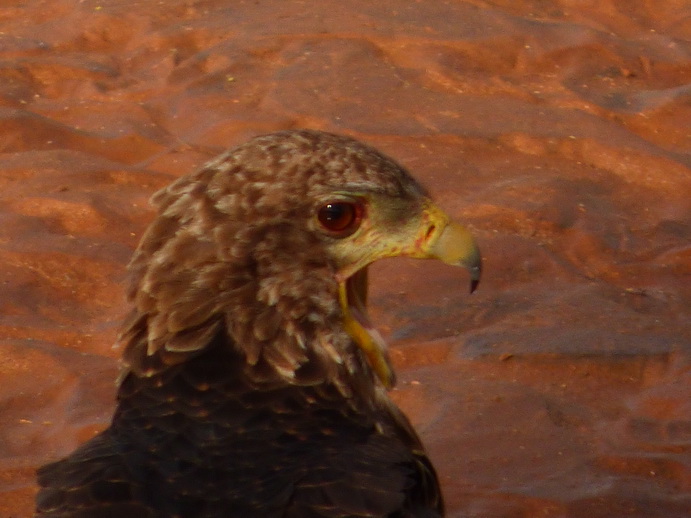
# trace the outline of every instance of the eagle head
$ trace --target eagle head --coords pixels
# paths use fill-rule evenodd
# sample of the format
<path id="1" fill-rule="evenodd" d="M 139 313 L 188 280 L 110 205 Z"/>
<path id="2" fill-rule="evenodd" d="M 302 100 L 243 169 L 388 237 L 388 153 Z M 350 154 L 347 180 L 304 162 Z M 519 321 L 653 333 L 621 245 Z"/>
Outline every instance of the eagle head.
<path id="1" fill-rule="evenodd" d="M 318 131 L 284 131 L 256 138 L 219 156 L 192 174 L 184 176 L 154 195 L 152 202 L 159 212 L 143 237 L 129 266 L 132 279 L 129 295 L 135 308 L 121 335 L 127 369 L 146 377 L 201 353 L 220 332 L 243 359 L 245 374 L 257 384 L 318 384 L 332 379 L 347 387 L 349 379 L 367 372 L 370 379 L 389 388 L 395 382 L 384 341 L 368 319 L 366 308 L 367 266 L 378 259 L 397 255 L 421 258 L 434 258 L 469 269 L 472 292 L 481 277 L 480 253 L 468 230 L 453 221 L 432 202 L 427 192 L 403 167 L 377 151 L 353 139 Z"/>

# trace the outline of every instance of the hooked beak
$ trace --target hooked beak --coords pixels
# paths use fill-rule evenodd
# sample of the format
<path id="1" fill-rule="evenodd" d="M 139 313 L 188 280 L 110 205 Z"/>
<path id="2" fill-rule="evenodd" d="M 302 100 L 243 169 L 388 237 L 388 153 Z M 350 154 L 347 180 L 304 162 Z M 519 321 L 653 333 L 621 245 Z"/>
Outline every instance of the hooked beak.
<path id="1" fill-rule="evenodd" d="M 475 241 L 469 231 L 464 227 L 456 222 L 450 221 L 442 229 L 429 245 L 428 250 L 430 258 L 435 258 L 447 264 L 463 267 L 468 270 L 471 280 L 470 293 L 473 293 L 477 288 L 480 281 L 482 270 L 482 263 L 479 249 Z"/>
<path id="2" fill-rule="evenodd" d="M 344 328 L 366 356 L 371 367 L 386 388 L 391 388 L 395 383 L 395 375 L 389 361 L 386 343 L 370 321 L 366 310 L 367 288 L 367 264 L 381 258 L 400 255 L 418 258 L 435 259 L 454 266 L 462 266 L 469 271 L 471 280 L 470 293 L 475 291 L 479 283 L 482 271 L 480 251 L 470 232 L 463 226 L 451 220 L 446 213 L 429 201 L 423 209 L 420 216 L 407 226 L 404 232 L 379 235 L 371 239 L 372 243 L 376 243 L 376 252 L 363 259 L 363 264 L 353 265 L 339 274 L 339 300 L 343 314 Z"/>

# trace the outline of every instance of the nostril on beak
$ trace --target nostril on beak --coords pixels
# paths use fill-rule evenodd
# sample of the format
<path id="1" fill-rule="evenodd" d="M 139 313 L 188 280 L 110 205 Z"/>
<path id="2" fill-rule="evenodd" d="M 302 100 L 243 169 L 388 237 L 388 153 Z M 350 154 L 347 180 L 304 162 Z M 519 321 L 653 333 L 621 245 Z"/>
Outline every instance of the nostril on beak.
<path id="1" fill-rule="evenodd" d="M 427 230 L 425 237 L 425 241 L 428 241 L 431 237 L 436 229 L 436 225 L 430 225 L 430 226 Z"/>

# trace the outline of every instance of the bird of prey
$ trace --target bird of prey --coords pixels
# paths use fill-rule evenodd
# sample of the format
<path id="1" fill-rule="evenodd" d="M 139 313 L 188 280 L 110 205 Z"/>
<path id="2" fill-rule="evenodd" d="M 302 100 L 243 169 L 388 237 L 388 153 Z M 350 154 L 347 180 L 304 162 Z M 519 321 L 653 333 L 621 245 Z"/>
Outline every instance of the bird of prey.
<path id="1" fill-rule="evenodd" d="M 367 265 L 390 255 L 437 259 L 470 270 L 472 291 L 480 279 L 480 253 L 470 233 L 436 206 L 418 182 L 390 158 L 351 138 L 305 129 L 260 136 L 225 153 L 193 173 L 182 177 L 151 198 L 159 213 L 145 233 L 130 263 L 132 310 L 118 339 L 123 348 L 123 368 L 112 425 L 65 458 L 39 469 L 36 516 L 55 518 L 185 518 L 440 517 L 445 511 L 436 473 L 409 421 L 386 395 L 395 379 L 383 339 L 372 326 L 366 311 Z"/>

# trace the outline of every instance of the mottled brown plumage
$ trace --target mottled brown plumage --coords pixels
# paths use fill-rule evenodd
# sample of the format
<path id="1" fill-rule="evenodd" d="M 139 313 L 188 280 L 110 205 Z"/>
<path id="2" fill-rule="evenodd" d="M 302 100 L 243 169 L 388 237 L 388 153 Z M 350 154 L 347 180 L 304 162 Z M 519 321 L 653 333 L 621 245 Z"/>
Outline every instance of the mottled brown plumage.
<path id="1" fill-rule="evenodd" d="M 152 198 L 159 213 L 144 236 L 130 264 L 132 282 L 129 295 L 134 307 L 119 339 L 124 349 L 124 370 L 118 393 L 118 406 L 110 427 L 66 458 L 40 469 L 37 515 L 51 518 L 156 517 L 430 517 L 443 515 L 443 505 L 436 475 L 410 423 L 387 397 L 385 389 L 393 380 L 384 345 L 364 314 L 367 263 L 389 255 L 433 257 L 470 267 L 474 279 L 479 278 L 479 255 L 466 234 L 433 206 L 422 187 L 395 162 L 352 139 L 314 131 L 293 131 L 259 137 L 218 157 L 195 173 L 182 177 Z"/>

